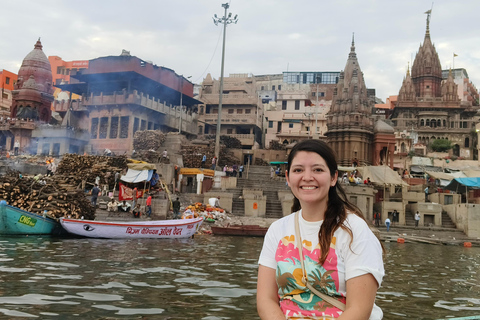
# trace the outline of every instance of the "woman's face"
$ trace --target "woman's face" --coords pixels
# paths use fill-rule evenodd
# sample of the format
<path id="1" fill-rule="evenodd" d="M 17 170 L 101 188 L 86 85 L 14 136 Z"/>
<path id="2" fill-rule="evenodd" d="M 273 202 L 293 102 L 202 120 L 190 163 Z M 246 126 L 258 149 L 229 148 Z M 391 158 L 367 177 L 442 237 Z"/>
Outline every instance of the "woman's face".
<path id="1" fill-rule="evenodd" d="M 318 154 L 314 152 L 303 151 L 299 151 L 293 158 L 290 169 L 286 174 L 287 181 L 293 193 L 300 202 L 302 206 L 309 204 L 322 203 L 328 201 L 328 194 L 330 186 L 334 186 L 337 180 L 338 173 L 336 171 L 332 178 L 332 175 L 324 159 Z"/>

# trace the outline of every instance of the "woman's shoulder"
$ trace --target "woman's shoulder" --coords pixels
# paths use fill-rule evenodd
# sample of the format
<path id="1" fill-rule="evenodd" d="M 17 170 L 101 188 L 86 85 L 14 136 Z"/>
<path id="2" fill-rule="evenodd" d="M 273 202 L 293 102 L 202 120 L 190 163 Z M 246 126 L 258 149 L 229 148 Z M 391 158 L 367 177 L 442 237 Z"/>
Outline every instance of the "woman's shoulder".
<path id="1" fill-rule="evenodd" d="M 356 234 L 366 232 L 371 232 L 370 228 L 366 220 L 362 217 L 350 211 L 347 211 L 347 216 L 345 221 L 345 225 L 349 227 L 355 235 Z"/>

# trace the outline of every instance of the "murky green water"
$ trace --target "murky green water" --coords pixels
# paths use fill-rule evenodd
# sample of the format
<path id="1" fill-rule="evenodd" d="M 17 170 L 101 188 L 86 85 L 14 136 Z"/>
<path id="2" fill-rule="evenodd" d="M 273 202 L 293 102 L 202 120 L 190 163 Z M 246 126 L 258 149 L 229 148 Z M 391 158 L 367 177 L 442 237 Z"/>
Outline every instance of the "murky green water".
<path id="1" fill-rule="evenodd" d="M 257 319 L 255 297 L 257 262 L 263 239 L 255 238 L 201 236 L 191 240 L 124 240 L 28 238 L 0 238 L 0 319 L 30 318 L 51 319 Z M 388 250 L 386 258 L 387 273 L 384 284 L 378 293 L 377 303 L 384 311 L 385 319 L 435 319 L 450 316 L 464 316 L 480 314 L 480 249 L 432 245 L 385 243 Z"/>

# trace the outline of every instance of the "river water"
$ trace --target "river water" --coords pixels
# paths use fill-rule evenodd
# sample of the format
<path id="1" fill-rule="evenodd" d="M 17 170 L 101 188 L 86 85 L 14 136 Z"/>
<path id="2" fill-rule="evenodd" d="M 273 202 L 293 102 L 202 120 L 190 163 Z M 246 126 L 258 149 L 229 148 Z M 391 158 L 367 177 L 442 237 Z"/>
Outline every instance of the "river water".
<path id="1" fill-rule="evenodd" d="M 0 319 L 186 319 L 258 319 L 255 303 L 257 260 L 264 238 L 205 236 L 198 236 L 194 239 L 182 240 L 133 240 L 67 239 L 34 237 L 0 238 Z M 434 245 L 385 243 L 387 251 L 385 260 L 386 278 L 377 296 L 377 303 L 384 311 L 384 319 L 433 319 L 476 315 L 480 313 L 480 249 Z"/>

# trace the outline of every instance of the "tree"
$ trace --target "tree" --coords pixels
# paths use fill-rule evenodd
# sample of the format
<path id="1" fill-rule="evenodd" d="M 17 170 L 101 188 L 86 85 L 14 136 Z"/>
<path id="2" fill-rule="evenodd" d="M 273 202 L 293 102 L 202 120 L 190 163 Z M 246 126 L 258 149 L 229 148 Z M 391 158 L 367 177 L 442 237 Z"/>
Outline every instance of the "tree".
<path id="1" fill-rule="evenodd" d="M 438 152 L 445 152 L 453 148 L 452 142 L 448 140 L 444 139 L 435 139 L 434 141 L 430 143 L 430 147 L 433 151 Z"/>

